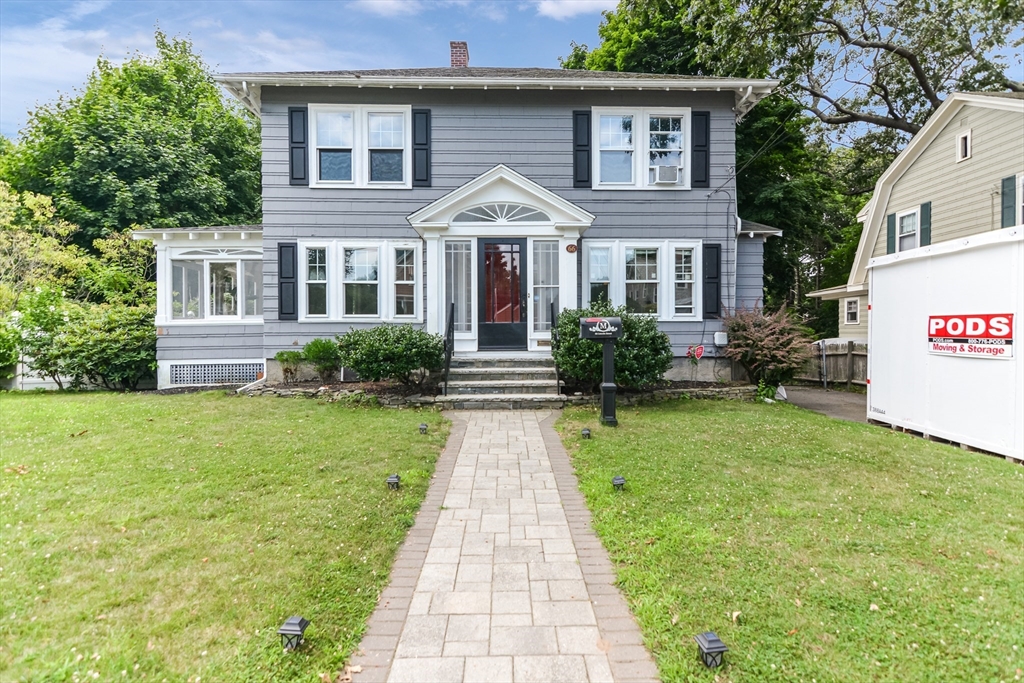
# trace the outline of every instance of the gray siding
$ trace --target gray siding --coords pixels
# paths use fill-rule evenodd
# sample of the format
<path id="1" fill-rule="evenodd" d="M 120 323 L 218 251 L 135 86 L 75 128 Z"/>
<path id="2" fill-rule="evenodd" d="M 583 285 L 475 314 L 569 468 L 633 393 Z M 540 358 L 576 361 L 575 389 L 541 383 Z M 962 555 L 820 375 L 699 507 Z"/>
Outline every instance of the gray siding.
<path id="1" fill-rule="evenodd" d="M 238 325 L 198 325 L 158 327 L 157 348 L 157 360 L 259 359 L 263 357 L 264 324 L 249 325 L 240 324 Z"/>
<path id="2" fill-rule="evenodd" d="M 735 184 L 730 174 L 735 163 L 733 93 L 673 93 L 646 91 L 614 92 L 375 90 L 370 89 L 267 87 L 262 88 L 265 333 L 264 352 L 268 357 L 281 348 L 294 348 L 317 336 L 332 336 L 349 328 L 347 322 L 301 323 L 277 321 L 277 243 L 305 238 L 418 238 L 405 217 L 499 164 L 504 164 L 594 214 L 596 219 L 584 239 L 700 239 L 722 244 L 723 298 L 727 309 L 735 308 L 738 270 L 742 270 L 744 301 L 756 290 L 760 298 L 760 271 L 750 264 L 737 264 L 734 211 Z M 431 109 L 433 187 L 397 190 L 312 188 L 289 185 L 287 141 L 287 107 L 313 103 L 391 103 Z M 710 196 L 708 188 L 683 191 L 574 189 L 572 185 L 572 111 L 593 106 L 676 106 L 711 111 L 711 187 L 726 190 Z M 721 324 L 711 321 L 704 323 L 666 323 L 663 327 L 670 336 L 677 354 L 685 353 L 687 345 L 704 342 Z"/>
<path id="3" fill-rule="evenodd" d="M 932 244 L 1001 228 L 1000 180 L 1024 171 L 1024 123 L 1019 113 L 978 107 L 968 104 L 959 111 L 899 179 L 894 184 L 891 195 L 883 215 L 910 210 L 925 202 L 932 201 L 931 238 Z M 972 154 L 970 159 L 958 163 L 956 153 L 957 137 L 968 130 L 972 132 Z M 876 257 L 886 254 L 886 233 L 884 220 L 871 255 Z"/>
<path id="4" fill-rule="evenodd" d="M 737 239 L 736 296 L 736 309 L 749 309 L 760 307 L 763 303 L 763 267 L 764 237 L 741 237 Z"/>

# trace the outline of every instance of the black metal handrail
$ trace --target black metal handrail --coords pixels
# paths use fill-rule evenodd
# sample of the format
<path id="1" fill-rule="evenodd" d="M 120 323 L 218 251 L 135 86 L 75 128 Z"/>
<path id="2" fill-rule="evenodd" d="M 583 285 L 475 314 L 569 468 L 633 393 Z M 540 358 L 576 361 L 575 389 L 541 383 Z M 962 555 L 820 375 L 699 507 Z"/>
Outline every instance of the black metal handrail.
<path id="1" fill-rule="evenodd" d="M 454 350 L 454 326 L 455 322 L 454 317 L 455 305 L 453 301 L 449 307 L 445 330 L 444 345 L 444 373 L 443 377 L 444 385 L 444 396 L 447 396 L 448 390 L 448 379 L 452 357 Z"/>
<path id="2" fill-rule="evenodd" d="M 557 361 L 555 357 L 555 352 L 558 348 L 559 340 L 556 304 L 552 301 L 550 304 L 550 315 L 551 327 L 550 332 L 552 356 L 556 379 L 557 393 L 561 394 L 561 385 Z"/>

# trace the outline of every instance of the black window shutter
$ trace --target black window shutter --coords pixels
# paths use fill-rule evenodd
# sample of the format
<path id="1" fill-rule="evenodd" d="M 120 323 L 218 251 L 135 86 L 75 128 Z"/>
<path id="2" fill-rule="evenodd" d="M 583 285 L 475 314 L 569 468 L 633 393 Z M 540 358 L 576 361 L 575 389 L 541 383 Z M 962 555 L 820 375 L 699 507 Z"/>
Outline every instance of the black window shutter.
<path id="1" fill-rule="evenodd" d="M 307 125 L 308 111 L 306 107 L 288 107 L 289 129 L 289 159 L 290 185 L 309 185 L 308 170 L 308 152 Z"/>
<path id="2" fill-rule="evenodd" d="M 577 188 L 588 188 L 592 186 L 591 167 L 591 112 L 587 110 L 573 111 L 573 186 Z"/>
<path id="3" fill-rule="evenodd" d="M 1016 226 L 1016 179 L 1014 175 L 1001 180 L 1001 228 Z"/>
<path id="4" fill-rule="evenodd" d="M 889 214 L 886 218 L 886 253 L 889 254 L 895 253 L 896 249 L 896 214 Z"/>
<path id="5" fill-rule="evenodd" d="M 703 319 L 714 319 L 721 317 L 721 244 L 703 244 Z"/>
<path id="6" fill-rule="evenodd" d="M 278 320 L 298 320 L 297 302 L 298 296 L 297 270 L 298 266 L 297 257 L 298 247 L 297 243 L 278 243 L 278 293 L 279 299 Z"/>
<path id="7" fill-rule="evenodd" d="M 413 187 L 431 187 L 431 111 L 426 109 L 413 109 L 412 114 L 412 130 L 413 144 L 412 148 L 413 160 Z"/>
<path id="8" fill-rule="evenodd" d="M 919 246 L 928 246 L 931 242 L 931 202 L 925 202 L 920 207 L 920 233 Z"/>
<path id="9" fill-rule="evenodd" d="M 710 188 L 710 112 L 702 111 L 692 112 L 691 135 L 692 142 L 691 149 L 691 188 Z"/>

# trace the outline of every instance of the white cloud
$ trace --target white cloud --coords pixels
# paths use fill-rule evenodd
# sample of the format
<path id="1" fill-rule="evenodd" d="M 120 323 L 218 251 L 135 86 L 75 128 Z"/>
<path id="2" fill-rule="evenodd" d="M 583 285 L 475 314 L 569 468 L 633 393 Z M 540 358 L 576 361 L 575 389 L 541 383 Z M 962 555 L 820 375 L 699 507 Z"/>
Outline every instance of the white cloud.
<path id="1" fill-rule="evenodd" d="M 351 5 L 353 8 L 381 16 L 390 17 L 404 15 L 411 15 L 419 13 L 424 7 L 423 3 L 419 0 L 355 0 Z"/>
<path id="2" fill-rule="evenodd" d="M 97 13 L 101 11 L 111 4 L 111 0 L 81 0 L 73 5 L 68 15 L 71 19 L 79 19 L 86 16 Z"/>
<path id="3" fill-rule="evenodd" d="M 616 0 L 541 0 L 537 4 L 537 11 L 539 15 L 561 20 L 573 17 L 581 14 L 594 13 L 614 9 L 617 5 Z"/>

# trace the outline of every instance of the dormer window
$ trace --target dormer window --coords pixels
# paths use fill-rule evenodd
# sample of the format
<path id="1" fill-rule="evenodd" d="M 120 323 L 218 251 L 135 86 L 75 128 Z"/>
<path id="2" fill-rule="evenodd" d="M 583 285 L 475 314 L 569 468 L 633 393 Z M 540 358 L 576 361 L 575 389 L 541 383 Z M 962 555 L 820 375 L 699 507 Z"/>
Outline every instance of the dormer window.
<path id="1" fill-rule="evenodd" d="M 311 187 L 411 187 L 410 140 L 411 111 L 409 107 L 378 107 L 334 105 L 309 105 L 311 141 L 310 169 Z"/>
<path id="2" fill-rule="evenodd" d="M 957 163 L 970 159 L 972 155 L 972 130 L 968 129 L 957 137 Z"/>

